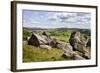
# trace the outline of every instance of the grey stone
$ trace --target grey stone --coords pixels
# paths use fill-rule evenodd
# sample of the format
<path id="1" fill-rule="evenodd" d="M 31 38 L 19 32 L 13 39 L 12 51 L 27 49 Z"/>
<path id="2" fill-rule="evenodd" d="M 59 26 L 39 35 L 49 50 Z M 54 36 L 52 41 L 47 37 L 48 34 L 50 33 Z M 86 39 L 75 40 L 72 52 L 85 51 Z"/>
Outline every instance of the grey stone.
<path id="1" fill-rule="evenodd" d="M 27 45 L 27 41 L 23 41 L 23 45 Z"/>
<path id="2" fill-rule="evenodd" d="M 45 45 L 40 45 L 40 48 L 44 49 L 48 49 L 48 50 L 52 49 L 51 46 Z"/>
<path id="3" fill-rule="evenodd" d="M 28 41 L 28 45 L 40 46 L 41 44 L 44 45 L 42 44 L 47 44 L 47 41 L 41 36 L 37 34 L 33 33 Z"/>
<path id="4" fill-rule="evenodd" d="M 90 48 L 86 48 L 85 50 L 85 54 L 84 52 L 83 57 L 87 58 L 85 59 L 90 59 L 91 57 L 91 49 Z"/>
<path id="5" fill-rule="evenodd" d="M 73 48 L 74 51 L 78 51 L 82 53 L 86 53 L 85 52 L 86 45 L 88 41 L 88 37 L 87 39 L 83 37 L 85 36 L 82 36 L 80 32 L 73 32 L 71 35 L 70 39 L 69 40 L 70 43 Z"/>
<path id="6" fill-rule="evenodd" d="M 69 57 L 72 57 L 73 55 L 73 51 L 72 46 L 68 43 L 63 42 L 59 42 L 59 45 L 58 43 L 57 48 L 62 49 L 63 50 L 65 55 Z"/>
<path id="7" fill-rule="evenodd" d="M 73 59 L 76 60 L 84 60 L 86 59 L 78 54 L 79 53 L 74 52 L 73 55 Z"/>

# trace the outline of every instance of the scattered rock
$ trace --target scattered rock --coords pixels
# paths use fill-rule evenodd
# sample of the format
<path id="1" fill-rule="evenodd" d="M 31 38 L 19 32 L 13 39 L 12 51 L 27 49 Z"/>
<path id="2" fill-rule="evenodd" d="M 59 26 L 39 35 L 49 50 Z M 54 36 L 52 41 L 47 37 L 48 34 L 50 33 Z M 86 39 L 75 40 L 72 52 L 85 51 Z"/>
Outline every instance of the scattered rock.
<path id="1" fill-rule="evenodd" d="M 50 50 L 51 48 L 51 46 L 45 45 L 40 45 L 40 48 L 45 49 L 46 49 Z"/>
<path id="2" fill-rule="evenodd" d="M 23 41 L 23 45 L 27 45 L 27 41 Z"/>
<path id="3" fill-rule="evenodd" d="M 73 59 L 76 60 L 85 60 L 85 58 L 84 58 L 77 53 L 75 51 L 73 54 Z"/>
<path id="4" fill-rule="evenodd" d="M 85 51 L 85 53 L 83 55 L 84 58 L 89 59 L 91 58 L 91 49 L 90 48 L 86 48 Z"/>
<path id="5" fill-rule="evenodd" d="M 68 43 L 63 42 L 59 42 L 59 44 L 57 44 L 57 48 L 64 50 L 64 54 L 69 57 L 72 57 L 73 53 L 73 51 L 72 46 Z"/>

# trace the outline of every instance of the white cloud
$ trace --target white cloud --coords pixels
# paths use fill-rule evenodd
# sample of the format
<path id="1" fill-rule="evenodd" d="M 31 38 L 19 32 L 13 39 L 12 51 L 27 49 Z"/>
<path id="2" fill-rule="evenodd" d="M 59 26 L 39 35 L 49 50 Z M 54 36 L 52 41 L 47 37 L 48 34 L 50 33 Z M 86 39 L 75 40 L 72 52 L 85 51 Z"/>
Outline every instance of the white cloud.
<path id="1" fill-rule="evenodd" d="M 40 24 L 40 22 L 38 21 L 33 20 L 29 23 L 34 24 Z"/>
<path id="2" fill-rule="evenodd" d="M 31 27 L 40 27 L 43 28 L 41 27 L 46 28 L 58 28 L 62 27 L 71 28 L 90 28 L 91 18 L 90 19 L 91 15 L 90 17 L 91 14 L 87 13 L 84 13 L 80 12 L 82 13 L 72 12 L 47 12 L 49 11 L 41 12 L 37 12 L 35 11 L 36 14 L 35 15 L 33 11 L 32 16 L 30 14 L 30 18 L 27 13 L 27 17 L 26 20 L 23 21 L 24 25 L 24 26 Z"/>

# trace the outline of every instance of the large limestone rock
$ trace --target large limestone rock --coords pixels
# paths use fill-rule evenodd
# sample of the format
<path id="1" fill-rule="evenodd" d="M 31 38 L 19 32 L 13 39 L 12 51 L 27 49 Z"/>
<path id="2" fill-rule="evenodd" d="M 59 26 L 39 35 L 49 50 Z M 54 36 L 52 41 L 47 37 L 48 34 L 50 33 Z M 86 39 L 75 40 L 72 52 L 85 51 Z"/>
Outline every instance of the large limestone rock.
<path id="1" fill-rule="evenodd" d="M 88 39 L 86 39 L 82 36 L 80 32 L 73 32 L 71 35 L 70 39 L 69 40 L 70 43 L 73 48 L 74 51 L 78 51 L 84 53 L 85 53 L 86 43 L 87 45 Z"/>
<path id="2" fill-rule="evenodd" d="M 28 41 L 28 45 L 33 45 L 39 47 L 41 44 L 42 46 L 43 48 L 43 44 L 45 48 L 46 45 L 53 47 L 56 47 L 56 39 L 54 38 L 52 38 L 44 32 L 43 33 L 42 35 L 39 35 L 35 33 L 32 34 Z"/>
<path id="3" fill-rule="evenodd" d="M 84 43 L 81 42 L 80 36 L 80 32 L 73 32 L 70 37 L 69 42 L 73 48 L 74 51 L 78 50 L 80 45 Z"/>
<path id="4" fill-rule="evenodd" d="M 33 33 L 28 41 L 28 45 L 40 46 L 41 45 L 47 44 L 47 41 L 41 36 L 37 34 Z"/>
<path id="5" fill-rule="evenodd" d="M 73 51 L 72 47 L 69 43 L 61 42 L 59 41 L 57 45 L 57 48 L 62 49 L 64 51 L 64 55 L 69 56 L 67 57 L 72 57 L 73 55 Z"/>

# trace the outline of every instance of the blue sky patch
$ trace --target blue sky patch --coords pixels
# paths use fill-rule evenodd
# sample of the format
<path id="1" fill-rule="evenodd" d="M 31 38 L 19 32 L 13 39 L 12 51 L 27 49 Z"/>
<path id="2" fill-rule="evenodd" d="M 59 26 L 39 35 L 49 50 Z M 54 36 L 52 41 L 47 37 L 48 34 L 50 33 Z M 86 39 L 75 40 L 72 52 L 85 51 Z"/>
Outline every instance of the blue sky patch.
<path id="1" fill-rule="evenodd" d="M 61 11 L 50 11 L 36 10 L 23 10 L 22 17 L 23 23 L 23 27 L 38 28 L 75 28 L 90 29 L 91 27 L 91 13 L 79 12 L 69 12 L 65 11 L 67 12 Z"/>

